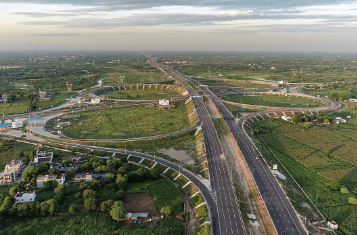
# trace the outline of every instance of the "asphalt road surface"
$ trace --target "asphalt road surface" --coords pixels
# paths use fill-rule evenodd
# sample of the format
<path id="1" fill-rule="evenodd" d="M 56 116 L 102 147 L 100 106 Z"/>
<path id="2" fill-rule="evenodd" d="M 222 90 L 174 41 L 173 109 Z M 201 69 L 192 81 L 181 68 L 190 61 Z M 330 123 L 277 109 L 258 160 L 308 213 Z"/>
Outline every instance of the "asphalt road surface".
<path id="1" fill-rule="evenodd" d="M 215 234 L 233 235 L 242 234 L 246 234 L 246 232 L 241 214 L 239 209 L 239 205 L 234 190 L 226 160 L 215 129 L 214 125 L 202 99 L 197 92 L 188 82 L 186 77 L 175 71 L 170 67 L 157 63 L 155 60 L 151 59 L 151 63 L 156 67 L 167 73 L 180 82 L 184 86 L 191 96 L 194 103 L 201 122 L 205 141 L 206 151 L 210 177 L 211 187 L 216 201 L 218 213 L 218 217 L 216 221 L 212 219 L 211 223 L 212 227 L 212 232 Z"/>

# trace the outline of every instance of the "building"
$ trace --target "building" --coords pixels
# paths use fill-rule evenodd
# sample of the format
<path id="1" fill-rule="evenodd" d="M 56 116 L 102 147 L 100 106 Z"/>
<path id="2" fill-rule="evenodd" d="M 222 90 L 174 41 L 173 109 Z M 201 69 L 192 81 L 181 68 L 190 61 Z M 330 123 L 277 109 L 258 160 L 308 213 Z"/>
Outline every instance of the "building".
<path id="1" fill-rule="evenodd" d="M 48 163 L 51 167 L 53 163 L 53 152 L 39 151 L 37 151 L 33 162 L 35 166 L 38 166 L 44 163 Z"/>
<path id="2" fill-rule="evenodd" d="M 12 124 L 10 123 L 3 123 L 1 124 L 0 125 L 0 132 L 5 132 L 12 128 Z"/>
<path id="3" fill-rule="evenodd" d="M 133 221 L 138 220 L 144 220 L 148 218 L 148 214 L 147 212 L 139 213 L 130 213 L 132 212 L 126 214 L 126 219 L 131 221 L 135 220 Z"/>
<path id="4" fill-rule="evenodd" d="M 339 229 L 338 228 L 338 224 L 334 221 L 328 221 L 327 224 L 328 228 L 335 230 Z"/>
<path id="5" fill-rule="evenodd" d="M 92 98 L 91 99 L 91 104 L 99 104 L 101 100 L 100 99 L 99 97 L 94 97 Z"/>
<path id="6" fill-rule="evenodd" d="M 15 203 L 23 203 L 34 202 L 36 197 L 36 195 L 35 191 L 31 192 L 20 192 L 16 193 L 15 198 Z"/>
<path id="7" fill-rule="evenodd" d="M 4 171 L 0 173 L 0 184 L 7 184 L 15 182 L 17 179 L 22 170 L 22 161 L 18 160 L 12 160 L 10 163 L 10 164 L 5 165 Z"/>
<path id="8" fill-rule="evenodd" d="M 55 181 L 59 184 L 57 185 L 64 185 L 65 181 L 65 175 L 63 174 L 59 177 L 58 177 L 55 175 L 41 175 L 37 176 L 36 181 L 36 185 L 38 188 L 42 188 L 45 187 L 45 183 L 49 181 Z"/>
<path id="9" fill-rule="evenodd" d="M 283 115 L 281 118 L 283 119 L 281 120 L 290 121 L 291 119 L 291 117 Z"/>
<path id="10" fill-rule="evenodd" d="M 170 101 L 166 99 L 160 99 L 159 101 L 159 105 L 165 107 L 166 107 L 170 106 Z"/>
<path id="11" fill-rule="evenodd" d="M 76 174 L 76 175 L 74 179 L 75 183 L 76 182 L 82 181 L 89 182 L 93 180 L 93 175 L 88 173 L 84 174 Z"/>
<path id="12" fill-rule="evenodd" d="M 357 103 L 357 98 L 349 98 L 350 103 L 351 102 L 353 102 Z"/>
<path id="13" fill-rule="evenodd" d="M 22 128 L 23 126 L 23 122 L 19 121 L 14 121 L 10 124 L 12 124 L 12 128 Z"/>
<path id="14" fill-rule="evenodd" d="M 32 117 L 28 119 L 28 125 L 31 126 L 44 126 L 46 122 L 47 121 L 43 118 L 39 117 Z"/>
<path id="15" fill-rule="evenodd" d="M 346 123 L 347 122 L 346 119 L 344 119 L 340 117 L 336 117 L 335 119 L 335 123 L 337 124 Z"/>
<path id="16" fill-rule="evenodd" d="M 1 95 L 0 102 L 1 103 L 7 103 L 8 99 L 7 100 L 7 95 Z"/>

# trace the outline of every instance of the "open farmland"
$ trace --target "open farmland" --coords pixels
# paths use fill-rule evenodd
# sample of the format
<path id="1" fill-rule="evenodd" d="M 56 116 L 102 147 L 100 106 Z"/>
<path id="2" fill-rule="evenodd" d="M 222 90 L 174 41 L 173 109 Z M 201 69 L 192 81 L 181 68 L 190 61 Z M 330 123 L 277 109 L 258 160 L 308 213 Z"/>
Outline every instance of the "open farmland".
<path id="1" fill-rule="evenodd" d="M 141 58 L 136 60 L 124 60 L 114 66 L 111 67 L 111 71 L 102 75 L 105 84 L 126 84 L 147 83 L 152 83 L 163 82 L 168 81 L 166 77 L 159 71 L 147 63 L 145 58 Z"/>
<path id="2" fill-rule="evenodd" d="M 234 94 L 236 95 L 232 95 L 224 96 L 223 99 L 229 101 L 239 103 L 254 105 L 270 106 L 277 107 L 315 107 L 323 104 L 323 102 L 304 97 L 291 96 L 275 95 L 252 95 Z"/>
<path id="3" fill-rule="evenodd" d="M 329 126 L 305 128 L 299 125 L 294 125 L 281 120 L 266 120 L 258 124 L 262 130 L 255 138 L 261 143 L 263 154 L 269 164 L 277 163 L 277 157 L 281 162 L 294 177 L 315 204 L 329 220 L 335 220 L 340 224 L 341 232 L 345 234 L 352 234 L 356 232 L 357 228 L 354 222 L 357 218 L 355 211 L 355 205 L 350 204 L 348 200 L 357 196 L 357 151 L 357 128 L 356 107 L 348 107 L 347 111 L 337 114 L 342 115 L 352 114 L 353 118 L 346 124 L 342 124 L 337 126 Z M 293 199 L 293 203 L 300 200 L 294 191 L 287 194 Z M 348 189 L 348 193 L 342 193 L 341 188 L 345 187 Z"/>
<path id="4" fill-rule="evenodd" d="M 97 112 L 93 111 L 81 113 L 80 118 L 72 121 L 71 125 L 63 129 L 63 133 L 68 136 L 74 138 L 85 138 L 98 139 L 102 138 L 106 139 L 121 138 L 127 138 L 149 136 L 162 134 L 180 130 L 189 127 L 189 123 L 186 112 L 186 106 L 181 105 L 168 109 L 159 109 L 158 107 L 146 106 L 119 108 L 115 108 L 103 110 Z"/>

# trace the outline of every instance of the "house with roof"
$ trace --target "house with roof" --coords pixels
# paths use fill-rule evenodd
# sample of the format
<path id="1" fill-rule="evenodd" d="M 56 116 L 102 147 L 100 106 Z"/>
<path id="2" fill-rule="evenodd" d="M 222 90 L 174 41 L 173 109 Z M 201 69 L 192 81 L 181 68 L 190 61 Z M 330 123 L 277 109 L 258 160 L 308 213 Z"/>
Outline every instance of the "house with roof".
<path id="1" fill-rule="evenodd" d="M 92 181 L 94 178 L 92 174 L 88 173 L 84 174 L 76 174 L 74 178 L 74 181 L 77 182 L 83 181 L 88 182 Z"/>
<path id="2" fill-rule="evenodd" d="M 30 117 L 32 118 L 28 118 L 27 123 L 28 126 L 44 126 L 46 122 L 46 119 L 41 117 Z"/>
<path id="3" fill-rule="evenodd" d="M 46 182 L 52 181 L 56 181 L 58 184 L 59 185 L 64 185 L 65 181 L 65 175 L 63 174 L 59 177 L 58 177 L 55 175 L 41 175 L 37 176 L 36 180 L 36 184 L 37 188 L 41 188 L 45 187 Z"/>
<path id="4" fill-rule="evenodd" d="M 160 99 L 159 101 L 159 105 L 163 107 L 169 107 L 170 105 L 170 101 L 166 99 Z"/>
<path id="5" fill-rule="evenodd" d="M 0 132 L 5 132 L 12 128 L 12 124 L 10 123 L 1 123 L 0 126 Z"/>
<path id="6" fill-rule="evenodd" d="M 15 203 L 23 203 L 34 202 L 36 198 L 36 194 L 34 190 L 33 192 L 17 192 L 14 198 L 15 198 Z"/>
<path id="7" fill-rule="evenodd" d="M 39 166 L 44 163 L 48 163 L 51 167 L 53 163 L 53 152 L 39 151 L 37 151 L 33 162 L 35 166 Z"/>
<path id="8" fill-rule="evenodd" d="M 22 161 L 18 160 L 12 160 L 9 164 L 5 165 L 5 167 L 4 171 L 0 173 L 0 184 L 7 184 L 15 182 L 17 179 L 22 170 Z"/>
<path id="9" fill-rule="evenodd" d="M 126 214 L 126 220 L 131 221 L 138 221 L 145 220 L 147 219 L 149 215 L 148 216 L 148 212 L 136 213 L 132 213 L 130 212 Z"/>

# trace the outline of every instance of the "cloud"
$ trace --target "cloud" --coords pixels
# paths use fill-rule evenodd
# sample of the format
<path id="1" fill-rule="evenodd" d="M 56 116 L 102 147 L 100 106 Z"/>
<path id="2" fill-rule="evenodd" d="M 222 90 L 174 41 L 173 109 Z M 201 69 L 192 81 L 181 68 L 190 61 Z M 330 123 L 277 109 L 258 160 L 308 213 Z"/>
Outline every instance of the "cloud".
<path id="1" fill-rule="evenodd" d="M 80 34 L 72 33 L 51 33 L 43 34 L 45 33 L 41 33 L 39 34 L 30 34 L 27 36 L 36 37 L 70 37 L 77 36 Z"/>

